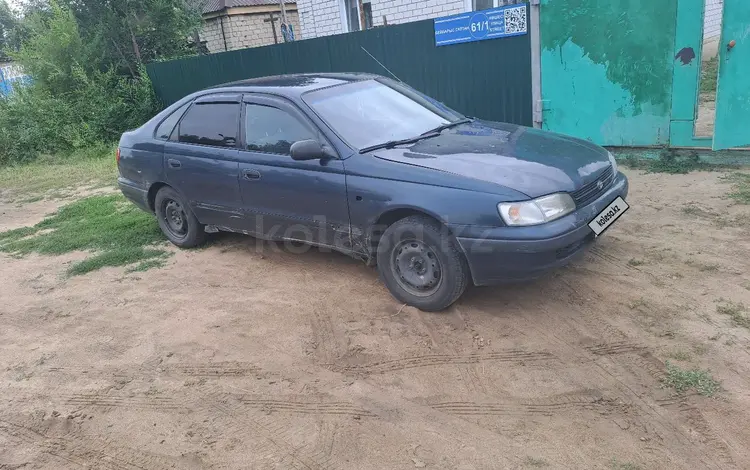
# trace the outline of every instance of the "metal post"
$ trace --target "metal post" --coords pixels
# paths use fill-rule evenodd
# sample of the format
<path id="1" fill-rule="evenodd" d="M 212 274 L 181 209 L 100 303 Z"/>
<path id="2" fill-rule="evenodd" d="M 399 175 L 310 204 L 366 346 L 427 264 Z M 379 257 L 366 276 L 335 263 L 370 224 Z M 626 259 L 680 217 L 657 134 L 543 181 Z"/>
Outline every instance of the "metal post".
<path id="1" fill-rule="evenodd" d="M 287 25 L 287 29 L 289 24 L 287 18 L 285 6 L 285 0 L 279 0 L 281 13 L 281 20 L 282 24 Z"/>
<path id="2" fill-rule="evenodd" d="M 541 81 L 541 51 L 540 28 L 540 0 L 530 0 L 530 27 L 531 59 L 532 96 L 533 108 L 532 112 L 533 118 L 533 126 L 536 128 L 541 128 L 543 124 L 543 103 Z"/>

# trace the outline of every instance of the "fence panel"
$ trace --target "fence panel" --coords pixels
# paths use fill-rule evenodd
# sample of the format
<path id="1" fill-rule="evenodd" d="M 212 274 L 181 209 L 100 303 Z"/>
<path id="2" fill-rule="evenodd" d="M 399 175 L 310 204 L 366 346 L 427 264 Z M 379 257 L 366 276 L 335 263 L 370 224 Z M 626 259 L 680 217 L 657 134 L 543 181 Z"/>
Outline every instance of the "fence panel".
<path id="1" fill-rule="evenodd" d="M 336 72 L 366 72 L 389 75 L 367 52 L 371 54 L 401 80 L 464 114 L 485 119 L 532 125 L 531 56 L 529 35 L 436 47 L 432 20 L 416 22 L 282 44 L 149 64 L 147 69 L 158 96 L 166 106 L 190 93 L 212 86 L 236 80 L 288 73 Z"/>

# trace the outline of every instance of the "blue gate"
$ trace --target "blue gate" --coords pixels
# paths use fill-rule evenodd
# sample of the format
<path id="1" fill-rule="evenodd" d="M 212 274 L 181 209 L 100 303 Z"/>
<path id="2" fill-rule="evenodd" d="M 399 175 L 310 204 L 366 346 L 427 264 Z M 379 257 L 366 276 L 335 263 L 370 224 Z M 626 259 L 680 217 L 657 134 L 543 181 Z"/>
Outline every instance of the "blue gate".
<path id="1" fill-rule="evenodd" d="M 21 86 L 29 82 L 31 78 L 27 75 L 24 75 L 22 69 L 16 65 L 8 65 L 0 68 L 0 95 L 7 96 L 12 92 L 14 87 Z"/>

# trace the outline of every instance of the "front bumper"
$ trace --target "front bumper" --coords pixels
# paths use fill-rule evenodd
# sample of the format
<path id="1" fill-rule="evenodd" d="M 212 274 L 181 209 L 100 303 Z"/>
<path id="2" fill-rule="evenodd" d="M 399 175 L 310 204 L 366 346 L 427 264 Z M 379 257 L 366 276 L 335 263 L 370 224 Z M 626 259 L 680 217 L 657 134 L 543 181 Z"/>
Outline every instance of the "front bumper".
<path id="1" fill-rule="evenodd" d="M 629 188 L 627 177 L 619 172 L 614 183 L 608 190 L 592 203 L 560 219 L 546 224 L 529 227 L 500 227 L 450 226 L 456 236 L 469 264 L 474 284 L 479 286 L 528 280 L 540 277 L 551 270 L 565 265 L 582 253 L 596 239 L 587 224 L 618 196 L 626 198 Z"/>

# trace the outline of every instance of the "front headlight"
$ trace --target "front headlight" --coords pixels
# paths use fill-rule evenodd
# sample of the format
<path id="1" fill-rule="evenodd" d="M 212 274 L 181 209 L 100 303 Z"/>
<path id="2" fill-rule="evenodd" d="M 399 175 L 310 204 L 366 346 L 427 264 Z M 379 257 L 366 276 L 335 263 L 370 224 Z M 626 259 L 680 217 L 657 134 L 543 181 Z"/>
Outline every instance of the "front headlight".
<path id="1" fill-rule="evenodd" d="M 610 152 L 609 151 L 608 156 L 613 168 L 614 173 L 616 176 L 618 172 L 618 168 L 616 160 L 614 155 Z"/>
<path id="2" fill-rule="evenodd" d="M 512 226 L 528 226 L 541 224 L 555 220 L 568 214 L 575 210 L 575 204 L 571 196 L 566 193 L 558 193 L 538 198 L 530 201 L 503 203 L 498 204 L 498 209 L 501 216 L 507 225 Z"/>

